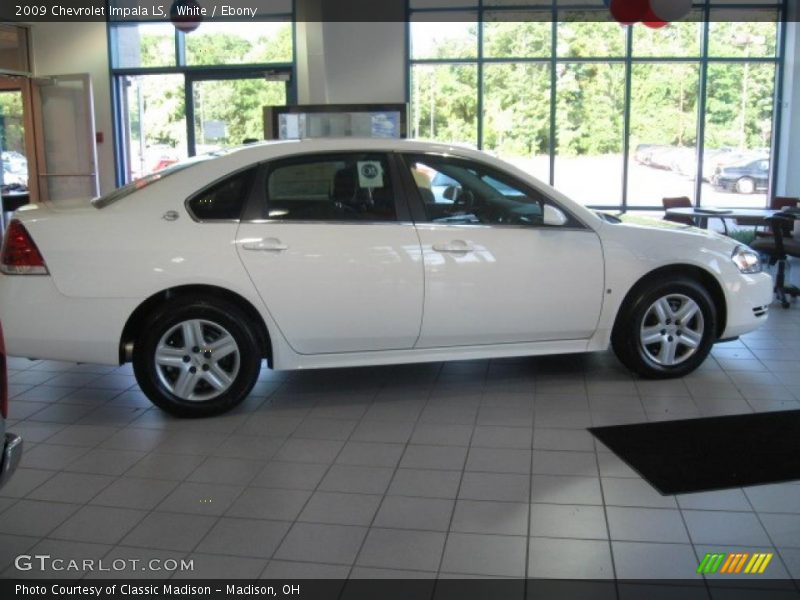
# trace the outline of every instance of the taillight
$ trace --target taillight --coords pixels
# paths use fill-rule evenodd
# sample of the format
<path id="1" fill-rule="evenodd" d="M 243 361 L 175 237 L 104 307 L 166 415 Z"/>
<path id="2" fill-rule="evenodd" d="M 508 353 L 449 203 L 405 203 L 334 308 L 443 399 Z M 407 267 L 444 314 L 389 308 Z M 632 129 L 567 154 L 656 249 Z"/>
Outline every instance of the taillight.
<path id="1" fill-rule="evenodd" d="M 0 254 L 0 272 L 11 275 L 26 275 L 30 274 L 39 275 L 48 273 L 44 260 L 36 245 L 24 225 L 19 220 L 12 220 L 7 229 Z"/>
<path id="2" fill-rule="evenodd" d="M 2 414 L 3 418 L 6 418 L 8 414 L 8 395 L 7 372 L 7 363 L 2 326 L 0 323 L 0 414 Z"/>

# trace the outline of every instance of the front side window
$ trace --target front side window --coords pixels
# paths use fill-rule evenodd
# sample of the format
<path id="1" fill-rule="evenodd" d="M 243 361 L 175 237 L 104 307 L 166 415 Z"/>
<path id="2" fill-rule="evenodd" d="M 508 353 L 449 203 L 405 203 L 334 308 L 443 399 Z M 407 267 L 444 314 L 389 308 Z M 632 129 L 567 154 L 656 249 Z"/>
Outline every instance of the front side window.
<path id="1" fill-rule="evenodd" d="M 250 191 L 255 173 L 255 169 L 251 169 L 238 173 L 212 185 L 189 200 L 188 206 L 193 216 L 200 221 L 231 220 L 238 220 Z"/>
<path id="2" fill-rule="evenodd" d="M 275 220 L 298 221 L 395 221 L 396 217 L 394 190 L 388 162 L 383 154 L 355 154 L 315 156 L 283 161 L 272 166 L 267 177 L 267 218 Z"/>
<path id="3" fill-rule="evenodd" d="M 490 167 L 479 163 L 450 157 L 426 156 L 412 156 L 406 159 L 424 207 L 427 219 L 436 223 L 535 226 L 543 226 L 543 213 L 547 199 L 537 191 Z"/>

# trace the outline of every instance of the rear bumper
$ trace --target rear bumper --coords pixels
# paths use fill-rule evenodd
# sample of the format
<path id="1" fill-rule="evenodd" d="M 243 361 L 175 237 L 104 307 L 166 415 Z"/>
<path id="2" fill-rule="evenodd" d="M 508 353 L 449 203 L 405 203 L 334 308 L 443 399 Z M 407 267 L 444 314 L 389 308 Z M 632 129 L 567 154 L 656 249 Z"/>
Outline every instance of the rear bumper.
<path id="1" fill-rule="evenodd" d="M 60 293 L 49 276 L 12 276 L 0 274 L 0 320 L 3 324 L 7 353 L 11 356 L 119 365 L 119 345 L 123 326 L 139 302 L 134 299 L 100 298 L 74 298 L 65 296 Z"/>
<path id="2" fill-rule="evenodd" d="M 23 447 L 23 441 L 21 437 L 11 433 L 6 433 L 2 455 L 2 464 L 0 464 L 0 489 L 4 486 L 12 476 L 14 472 L 19 464 L 22 455 Z"/>

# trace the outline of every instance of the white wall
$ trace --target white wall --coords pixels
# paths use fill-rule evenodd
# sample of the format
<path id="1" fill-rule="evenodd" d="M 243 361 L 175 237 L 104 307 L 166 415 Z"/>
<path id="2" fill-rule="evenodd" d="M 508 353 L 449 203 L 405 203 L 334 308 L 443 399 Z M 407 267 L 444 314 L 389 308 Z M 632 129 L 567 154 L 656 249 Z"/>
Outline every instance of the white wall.
<path id="1" fill-rule="evenodd" d="M 107 46 L 106 26 L 104 22 L 60 22 L 56 23 L 38 23 L 31 25 L 33 71 L 35 76 L 59 75 L 81 73 L 89 73 L 92 79 L 95 113 L 95 130 L 104 134 L 104 142 L 97 145 L 98 170 L 100 182 L 101 194 L 113 190 L 115 186 L 112 132 L 112 114 Z"/>
<path id="2" fill-rule="evenodd" d="M 800 22 L 790 22 L 785 25 L 787 27 L 786 54 L 784 70 L 784 89 L 781 101 L 781 137 L 778 141 L 779 153 L 779 162 L 775 184 L 776 195 L 800 197 Z M 797 21 L 799 14 L 789 15 L 793 21 Z M 796 13 L 800 12 L 796 5 L 792 7 Z"/>

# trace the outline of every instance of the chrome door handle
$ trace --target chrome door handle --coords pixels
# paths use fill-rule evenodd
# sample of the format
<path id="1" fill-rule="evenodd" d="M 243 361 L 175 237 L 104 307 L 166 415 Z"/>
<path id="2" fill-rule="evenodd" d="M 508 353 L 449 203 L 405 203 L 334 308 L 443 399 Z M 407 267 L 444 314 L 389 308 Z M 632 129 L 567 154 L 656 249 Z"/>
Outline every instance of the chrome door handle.
<path id="1" fill-rule="evenodd" d="M 266 239 L 257 241 L 244 243 L 242 246 L 243 249 L 253 251 L 281 252 L 289 249 L 289 246 L 276 239 Z"/>
<path id="2" fill-rule="evenodd" d="M 461 240 L 455 240 L 451 242 L 442 244 L 436 244 L 432 246 L 432 249 L 437 252 L 444 253 L 468 253 L 474 251 L 474 247 L 470 244 Z"/>

